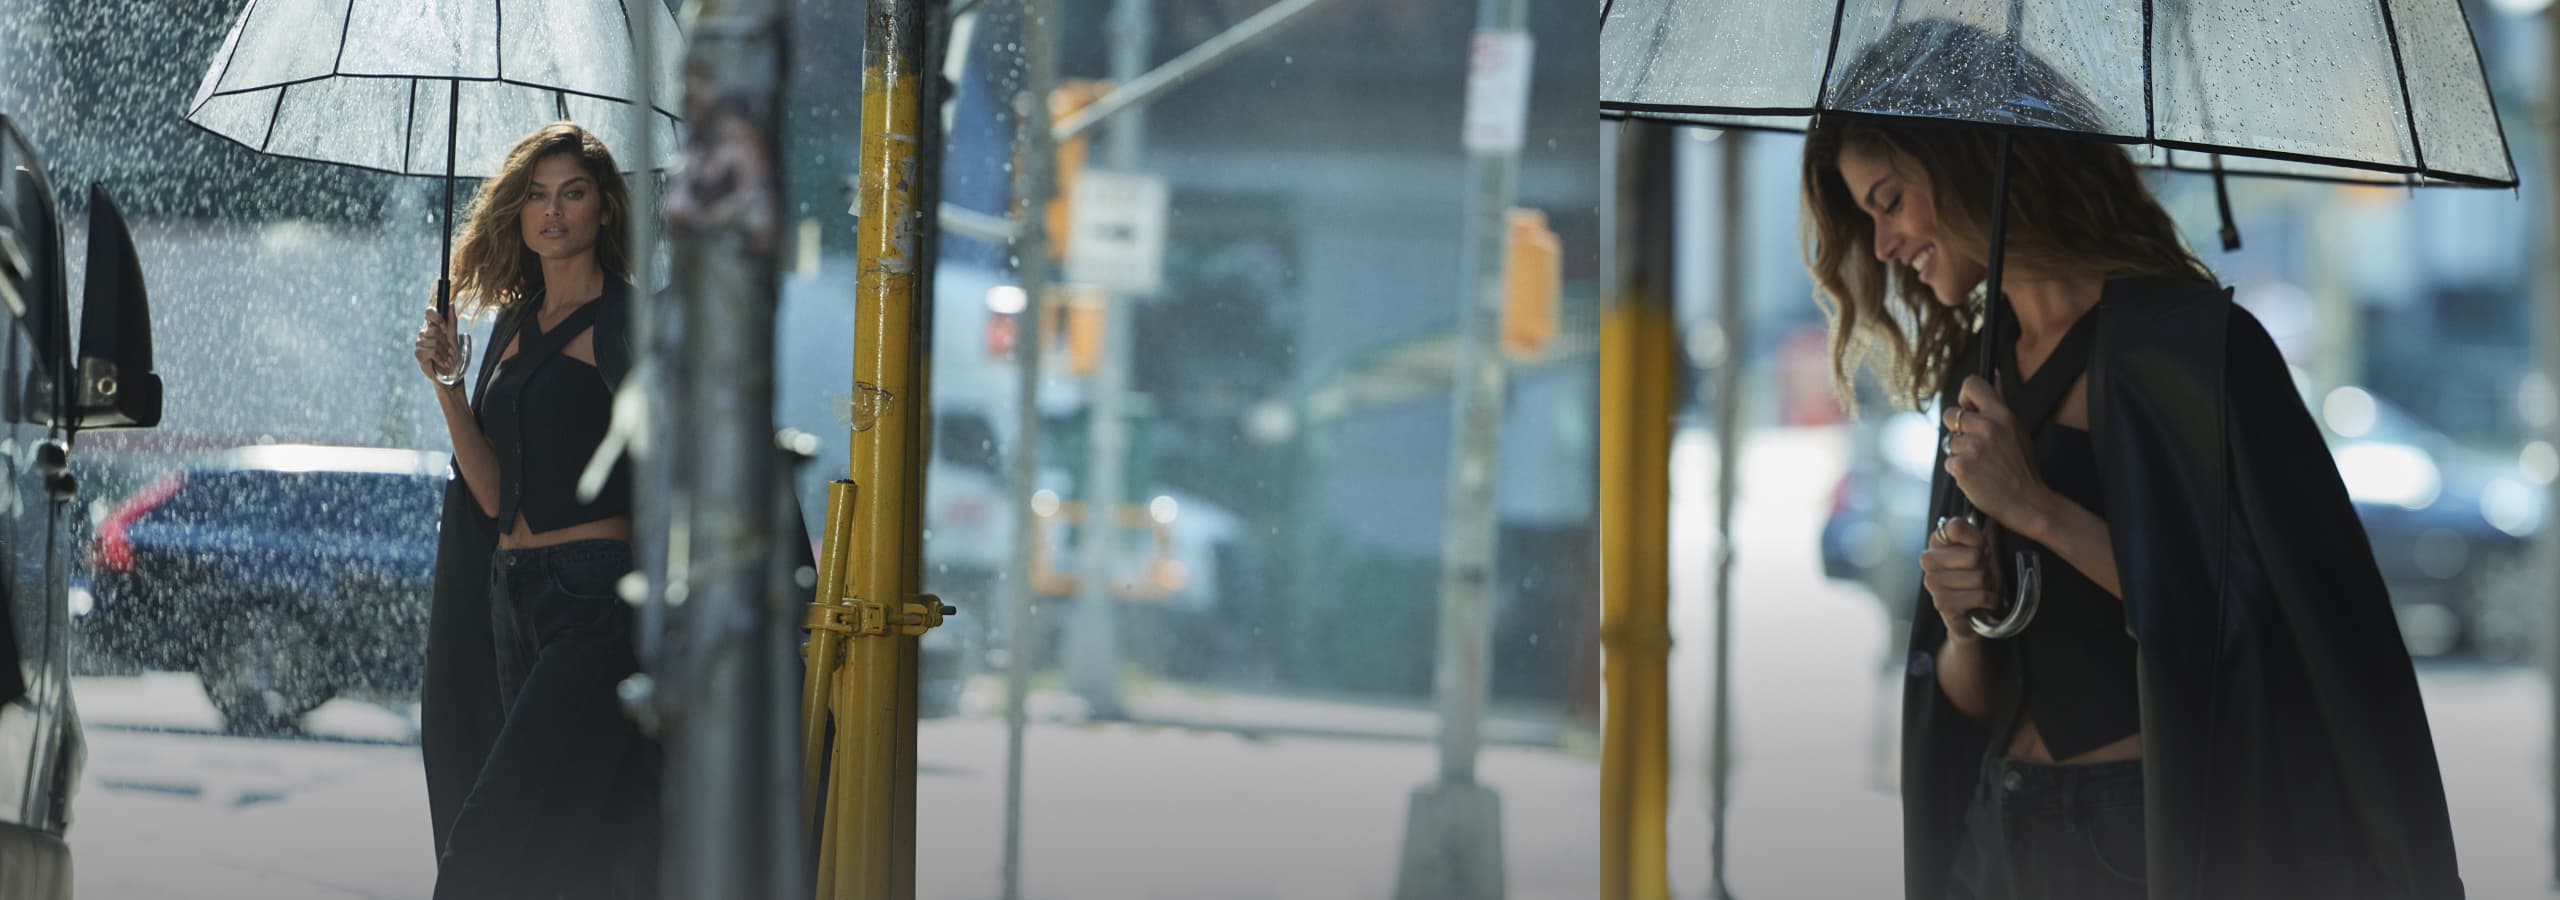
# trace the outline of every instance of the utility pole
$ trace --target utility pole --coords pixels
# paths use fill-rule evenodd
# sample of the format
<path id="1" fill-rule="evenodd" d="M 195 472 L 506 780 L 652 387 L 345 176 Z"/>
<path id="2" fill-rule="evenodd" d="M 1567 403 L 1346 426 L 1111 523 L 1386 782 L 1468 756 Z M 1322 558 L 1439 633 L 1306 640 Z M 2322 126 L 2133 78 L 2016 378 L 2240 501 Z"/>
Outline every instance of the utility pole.
<path id="1" fill-rule="evenodd" d="M 2551 770 L 2552 810 L 2560 816 L 2560 592 L 2550 587 L 2560 575 L 2560 525 L 2546 523 L 2537 538 L 2538 576 L 2534 583 L 2543 585 L 2546 629 L 2543 661 L 2550 684 L 2549 738 L 2545 752 Z M 2531 305 L 2536 319 L 2538 372 L 2545 387 L 2540 426 L 2543 441 L 2560 447 L 2560 415 L 2554 415 L 2553 399 L 2560 391 L 2560 315 L 2560 273 L 2552 256 L 2546 251 L 2538 265 L 2539 301 Z M 2536 109 L 2541 134 L 2552 135 L 2555 124 L 2560 124 L 2560 59 L 2545 55 L 2545 82 Z M 2560 247 L 2560 182 L 2545 174 L 2543 238 Z M 2547 48 L 2560 46 L 2560 5 L 2543 10 Z M 2553 884 L 2560 884 L 2560 829 L 2549 830 Z M 2546 173 L 2560 173 L 2560 142 L 2545 141 Z M 2548 486 L 2549 509 L 2560 510 L 2560 479 Z"/>
<path id="2" fill-rule="evenodd" d="M 1135 306 L 1141 298 L 1125 291 L 1114 291 L 1106 303 L 1102 348 L 1090 389 L 1087 476 L 1084 483 L 1077 602 L 1069 627 L 1065 666 L 1068 683 L 1096 718 L 1117 719 L 1127 716 L 1120 693 L 1118 611 L 1113 589 L 1120 553 L 1118 513 L 1130 486 L 1123 484 L 1129 450 L 1127 412 Z M 1115 0 L 1112 16 L 1112 78 L 1120 86 L 1145 75 L 1152 35 L 1152 0 Z M 1133 104 L 1110 118 L 1104 150 L 1105 167 L 1115 172 L 1134 173 L 1139 165 L 1146 107 Z"/>
<path id="3" fill-rule="evenodd" d="M 1028 684 L 1034 640 L 1032 561 L 1038 517 L 1032 501 L 1036 489 L 1040 417 L 1037 401 L 1042 347 L 1039 337 L 1040 302 L 1048 292 L 1050 260 L 1044 213 L 1056 190 L 1056 160 L 1050 99 L 1057 82 L 1051 0 L 1024 0 L 1022 27 L 1024 78 L 1017 104 L 1017 128 L 1023 161 L 1017 218 L 1011 228 L 1017 283 L 1027 298 L 1015 329 L 1013 356 L 1017 371 L 1016 428 L 1011 451 L 1015 550 L 1008 575 L 1008 607 L 1005 620 L 1007 741 L 1002 869 L 1002 900 L 1020 900 L 1023 778 L 1026 747 Z"/>
<path id="4" fill-rule="evenodd" d="M 1526 0 L 1480 0 L 1478 27 L 1472 45 L 1464 141 L 1469 157 L 1461 266 L 1452 393 L 1451 461 L 1435 685 L 1441 720 L 1439 776 L 1412 793 L 1397 885 L 1397 900 L 1498 900 L 1505 894 L 1499 796 L 1476 779 L 1476 754 L 1481 742 L 1490 674 L 1490 597 L 1495 577 L 1496 511 L 1494 496 L 1506 377 L 1499 342 L 1509 210 L 1515 193 L 1520 149 L 1525 137 L 1533 40 L 1526 28 Z"/>
<path id="5" fill-rule="evenodd" d="M 675 386 L 673 419 L 687 423 L 676 449 L 684 491 L 670 512 L 665 605 L 674 622 L 658 660 L 663 681 L 667 780 L 663 877 L 672 896 L 771 898 L 805 896 L 798 811 L 776 800 L 800 797 L 788 753 L 797 729 L 797 636 L 800 612 L 786 577 L 776 578 L 779 494 L 772 421 L 773 317 L 778 299 L 781 173 L 777 150 L 788 17 L 780 0 L 700 0 L 687 70 L 699 73 L 685 107 L 695 135 L 692 158 L 666 204 L 673 245 L 679 345 L 694 375 Z"/>
<path id="6" fill-rule="evenodd" d="M 1731 896 L 1726 879 L 1730 784 L 1732 575 L 1735 560 L 1733 518 L 1739 489 L 1738 464 L 1742 451 L 1740 373 L 1748 358 L 1750 343 L 1741 275 L 1744 258 L 1741 236 L 1744 221 L 1742 168 L 1745 132 L 1725 131 L 1717 147 L 1720 203 L 1724 214 L 1718 226 L 1718 281 L 1720 329 L 1724 349 L 1717 364 L 1715 401 L 1717 452 L 1715 529 L 1716 543 L 1711 560 L 1714 589 L 1713 691 L 1709 755 L 1710 853 L 1710 900 L 1728 900 Z"/>

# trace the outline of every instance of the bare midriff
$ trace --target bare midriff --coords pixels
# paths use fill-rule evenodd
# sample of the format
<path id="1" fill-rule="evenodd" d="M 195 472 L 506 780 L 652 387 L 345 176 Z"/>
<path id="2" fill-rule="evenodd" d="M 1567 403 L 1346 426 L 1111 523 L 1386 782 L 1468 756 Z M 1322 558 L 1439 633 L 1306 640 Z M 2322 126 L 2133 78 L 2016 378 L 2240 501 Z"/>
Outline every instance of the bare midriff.
<path id="1" fill-rule="evenodd" d="M 525 549 L 552 546 L 583 540 L 630 540 L 632 529 L 631 516 L 618 516 L 586 522 L 542 532 L 533 532 L 526 519 L 519 515 L 510 531 L 500 536 L 498 546 L 507 549 Z"/>
<path id="2" fill-rule="evenodd" d="M 2020 725 L 2010 740 L 2007 755 L 2011 758 L 2027 762 L 2052 765 L 2084 765 L 2138 759 L 2142 756 L 2139 732 L 2087 751 L 2062 759 L 2054 759 L 2031 718 L 2022 716 Z"/>

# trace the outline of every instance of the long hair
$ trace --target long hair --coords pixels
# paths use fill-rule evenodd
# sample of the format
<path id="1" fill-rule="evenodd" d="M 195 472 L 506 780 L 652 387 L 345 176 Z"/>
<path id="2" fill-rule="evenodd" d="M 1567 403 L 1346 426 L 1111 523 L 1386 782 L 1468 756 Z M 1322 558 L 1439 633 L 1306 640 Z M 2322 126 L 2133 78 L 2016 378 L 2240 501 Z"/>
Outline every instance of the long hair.
<path id="1" fill-rule="evenodd" d="M 466 316 L 505 310 L 525 301 L 539 290 L 542 274 L 537 256 L 523 241 L 518 219 L 528 193 L 532 174 L 539 161 L 559 153 L 574 157 L 599 188 L 604 214 L 594 253 L 606 278 L 629 281 L 631 266 L 628 230 L 631 205 L 627 186 L 609 150 L 590 132 L 564 120 L 543 127 L 518 140 L 494 174 L 483 182 L 456 238 L 452 259 L 454 305 Z"/>
<path id="2" fill-rule="evenodd" d="M 1923 109 L 1931 104 L 1900 102 L 1890 94 L 1911 91 L 1950 95 L 1946 72 L 1981 74 L 1988 64 L 2006 68 L 2011 77 L 1987 80 L 2013 90 L 1981 92 L 1991 115 L 2029 127 L 2011 128 L 2005 259 L 2010 267 L 2114 277 L 2148 275 L 2213 281 L 2213 273 L 2190 251 L 2122 148 L 2100 140 L 2067 136 L 2053 129 L 2101 132 L 2093 106 L 2064 78 L 2011 41 L 1947 20 L 1923 20 L 1896 27 L 1859 58 L 1842 81 L 1842 93 L 1866 103 L 1855 108 Z M 1853 147 L 1901 165 L 1903 153 L 1922 171 L 1898 173 L 1931 185 L 1940 244 L 1974 259 L 1988 259 L 1991 188 L 1998 162 L 1998 133 L 1988 127 L 1844 116 L 1819 117 L 1808 131 L 1801 164 L 1804 258 L 1829 326 L 1833 383 L 1844 404 L 1855 411 L 1854 371 L 1863 367 L 1877 372 L 1895 404 L 1916 409 L 1943 388 L 1975 323 L 1985 312 L 1978 301 L 1957 309 L 1940 304 L 1913 269 L 1874 258 L 1872 223 L 1836 167 L 1842 150 Z M 1911 72 L 1938 73 L 1917 84 Z"/>

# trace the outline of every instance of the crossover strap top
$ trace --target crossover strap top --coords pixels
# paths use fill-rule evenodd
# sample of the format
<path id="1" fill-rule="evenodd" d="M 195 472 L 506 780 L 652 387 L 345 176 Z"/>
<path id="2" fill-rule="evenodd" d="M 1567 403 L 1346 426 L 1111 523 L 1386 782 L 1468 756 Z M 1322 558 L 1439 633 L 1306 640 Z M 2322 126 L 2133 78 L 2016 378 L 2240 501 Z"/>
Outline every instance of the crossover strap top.
<path id="1" fill-rule="evenodd" d="M 520 513 L 532 531 L 543 532 L 630 514 L 628 461 L 616 465 L 603 491 L 590 503 L 581 503 L 576 496 L 576 482 L 610 425 L 612 393 L 597 367 L 562 353 L 575 337 L 591 328 L 606 304 L 628 301 L 609 286 L 605 294 L 577 309 L 547 331 L 539 324 L 539 296 L 530 299 L 516 321 L 517 353 L 500 361 L 483 391 L 477 419 L 499 460 L 499 528 L 506 529 Z M 504 335 L 493 341 L 503 350 Z"/>

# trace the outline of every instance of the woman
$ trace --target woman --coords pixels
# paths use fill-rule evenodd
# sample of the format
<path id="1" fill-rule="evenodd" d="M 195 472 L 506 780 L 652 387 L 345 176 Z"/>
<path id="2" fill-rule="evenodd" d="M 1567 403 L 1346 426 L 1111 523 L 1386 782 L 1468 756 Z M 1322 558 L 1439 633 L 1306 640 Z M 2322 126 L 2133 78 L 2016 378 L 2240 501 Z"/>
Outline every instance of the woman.
<path id="1" fill-rule="evenodd" d="M 629 195 L 611 155 L 592 134 L 563 121 L 523 137 L 481 189 L 452 257 L 456 307 L 497 316 L 474 400 L 433 378 L 462 366 L 451 325 L 430 310 L 416 340 L 417 363 L 434 384 L 454 450 L 456 477 L 449 487 L 429 654 L 426 751 L 441 837 L 437 898 L 652 895 L 658 751 L 619 708 L 615 687 L 637 668 L 629 606 L 617 596 L 617 581 L 632 568 L 629 474 L 619 467 L 593 501 L 577 498 L 576 479 L 605 435 L 613 392 L 629 361 Z M 469 769 L 468 796 L 455 804 L 450 787 Z"/>
<path id="2" fill-rule="evenodd" d="M 1834 115 L 1809 129 L 1802 163 L 1808 263 L 1830 320 L 1835 378 L 1847 398 L 1852 367 L 1873 361 L 1902 403 L 1936 396 L 1945 432 L 1932 506 L 1943 517 L 1953 488 L 1976 504 L 1985 526 L 1938 518 L 1927 541 L 1905 685 L 1903 773 L 1908 898 L 2331 898 L 2460 896 L 2441 782 L 2414 676 L 2367 542 L 2319 433 L 2268 335 L 2216 285 L 2116 146 L 2029 130 L 2012 133 L 2003 290 L 2007 302 L 1991 308 L 1975 295 L 1986 275 L 1997 138 L 1985 129 Z M 1935 20 L 1903 26 L 1845 72 L 1844 93 L 1875 99 L 1990 59 L 2044 95 L 2016 108 L 2085 131 L 2091 105 L 2035 57 L 1965 26 Z M 2041 611 L 2020 637 L 1981 638 L 1967 618 L 1998 603 L 2020 551 L 2041 556 Z M 1987 315 L 2007 316 L 1997 384 L 1974 376 L 1974 324 Z"/>

